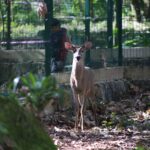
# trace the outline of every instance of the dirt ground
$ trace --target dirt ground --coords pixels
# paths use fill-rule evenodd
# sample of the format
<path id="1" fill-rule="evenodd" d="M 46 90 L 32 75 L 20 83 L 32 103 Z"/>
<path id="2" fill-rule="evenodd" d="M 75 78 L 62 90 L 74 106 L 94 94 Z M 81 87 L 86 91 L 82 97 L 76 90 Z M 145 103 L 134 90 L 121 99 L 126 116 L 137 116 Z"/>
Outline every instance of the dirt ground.
<path id="1" fill-rule="evenodd" d="M 56 127 L 50 127 L 49 129 L 49 133 L 50 135 L 53 139 L 55 144 L 59 146 L 57 147 L 61 150 L 132 150 L 136 148 L 137 147 L 143 147 L 144 150 L 146 149 L 146 150 L 150 149 L 150 142 L 149 144 L 150 138 L 150 132 L 148 131 L 138 132 L 140 131 L 135 131 L 123 130 L 121 131 L 113 129 L 111 130 L 99 128 L 98 127 L 92 128 L 83 132 L 74 132 L 74 131 L 70 129 L 71 130 L 64 129 L 60 129 Z"/>
<path id="2" fill-rule="evenodd" d="M 70 115 L 70 110 L 64 110 L 60 112 L 56 112 L 53 116 L 45 116 L 45 118 L 41 118 L 46 126 L 47 131 L 52 138 L 54 142 L 58 147 L 59 150 L 150 150 L 150 92 L 145 92 L 139 95 L 135 95 L 127 99 L 124 99 L 118 102 L 111 102 L 102 104 L 97 112 L 98 120 L 99 124 L 96 126 L 92 119 L 86 119 L 85 124 L 85 129 L 83 132 L 74 130 L 74 122 L 75 118 L 71 113 Z M 85 118 L 90 118 L 90 110 L 86 110 Z"/>

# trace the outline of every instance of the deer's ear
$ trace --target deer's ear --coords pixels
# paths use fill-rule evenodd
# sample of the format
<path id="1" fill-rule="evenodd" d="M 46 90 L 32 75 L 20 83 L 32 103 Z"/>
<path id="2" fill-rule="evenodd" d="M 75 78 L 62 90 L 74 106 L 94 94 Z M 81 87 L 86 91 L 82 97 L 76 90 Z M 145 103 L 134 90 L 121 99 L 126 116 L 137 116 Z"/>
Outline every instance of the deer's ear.
<path id="1" fill-rule="evenodd" d="M 92 42 L 88 41 L 84 43 L 84 47 L 87 49 L 90 49 L 92 46 Z"/>
<path id="2" fill-rule="evenodd" d="M 73 47 L 71 43 L 69 42 L 65 42 L 65 48 L 68 50 L 72 50 L 72 46 Z"/>

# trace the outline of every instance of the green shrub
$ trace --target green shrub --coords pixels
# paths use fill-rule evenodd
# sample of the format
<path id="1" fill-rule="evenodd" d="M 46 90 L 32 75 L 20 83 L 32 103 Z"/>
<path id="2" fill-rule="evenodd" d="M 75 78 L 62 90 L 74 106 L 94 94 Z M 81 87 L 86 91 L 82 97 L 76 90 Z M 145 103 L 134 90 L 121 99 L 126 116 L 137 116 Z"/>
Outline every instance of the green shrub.
<path id="1" fill-rule="evenodd" d="M 61 94 L 63 94 L 63 90 L 60 88 L 59 87 L 54 77 L 50 76 L 46 77 L 40 77 L 31 73 L 28 74 L 28 75 L 21 78 L 22 84 L 28 88 L 29 92 L 28 91 L 27 96 L 26 94 L 25 96 L 23 91 L 19 91 L 22 93 L 20 93 L 21 95 L 26 97 L 26 103 L 29 103 L 32 107 L 34 110 L 39 111 L 43 109 L 44 107 L 52 98 L 57 97 L 61 97 Z"/>
<path id="2" fill-rule="evenodd" d="M 42 126 L 38 120 L 31 114 L 30 113 L 25 111 L 18 103 L 18 101 L 10 97 L 0 97 L 0 107 L 1 105 L 0 114 L 0 145 L 9 147 L 10 148 L 13 150 L 55 150 L 57 149 L 48 135 L 44 130 Z"/>

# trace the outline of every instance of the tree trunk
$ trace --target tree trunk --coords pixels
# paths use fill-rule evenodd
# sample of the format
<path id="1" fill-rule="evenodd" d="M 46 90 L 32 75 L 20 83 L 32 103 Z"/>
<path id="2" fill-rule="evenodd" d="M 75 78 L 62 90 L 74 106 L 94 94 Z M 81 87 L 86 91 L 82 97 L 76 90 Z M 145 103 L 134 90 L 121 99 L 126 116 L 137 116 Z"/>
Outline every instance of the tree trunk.
<path id="1" fill-rule="evenodd" d="M 145 17 L 145 19 L 150 20 L 150 1 L 146 0 L 144 0 L 144 4 L 143 11 L 144 13 L 143 14 Z"/>
<path id="2" fill-rule="evenodd" d="M 79 7 L 81 12 L 83 12 L 83 8 L 82 1 L 81 0 L 77 1 L 79 2 Z"/>
<path id="3" fill-rule="evenodd" d="M 145 18 L 145 19 L 149 20 L 150 18 L 150 1 L 148 0 L 132 0 L 132 4 L 134 7 L 136 14 L 137 21 L 140 22 L 142 21 L 142 14 Z M 143 15 L 142 13 L 143 10 Z"/>
<path id="4" fill-rule="evenodd" d="M 134 7 L 136 14 L 136 18 L 138 22 L 141 22 L 142 21 L 141 8 L 141 4 L 140 6 L 141 2 L 140 1 L 142 0 L 132 0 L 132 4 Z"/>
<path id="5" fill-rule="evenodd" d="M 94 11 L 93 0 L 90 1 L 90 6 L 91 10 L 90 12 L 92 19 L 94 16 Z"/>

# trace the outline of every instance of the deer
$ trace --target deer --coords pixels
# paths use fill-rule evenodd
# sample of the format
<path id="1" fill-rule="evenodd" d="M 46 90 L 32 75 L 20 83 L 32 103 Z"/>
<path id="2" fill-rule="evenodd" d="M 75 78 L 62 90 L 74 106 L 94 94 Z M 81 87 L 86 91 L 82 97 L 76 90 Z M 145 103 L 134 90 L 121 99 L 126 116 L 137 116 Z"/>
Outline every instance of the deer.
<path id="1" fill-rule="evenodd" d="M 85 101 L 89 98 L 93 99 L 94 97 L 95 92 L 94 91 L 94 76 L 93 72 L 89 68 L 85 67 L 84 63 L 84 59 L 83 54 L 84 52 L 92 47 L 92 42 L 88 41 L 81 46 L 82 47 L 76 46 L 74 45 L 69 42 L 65 42 L 65 48 L 69 51 L 73 52 L 72 68 L 70 78 L 70 84 L 73 95 L 73 98 L 75 106 L 75 117 L 76 115 L 75 122 L 75 130 L 78 130 L 78 126 L 79 124 L 82 132 L 84 129 L 84 117 L 83 113 L 84 109 Z M 93 109 L 96 110 L 96 108 Z"/>

